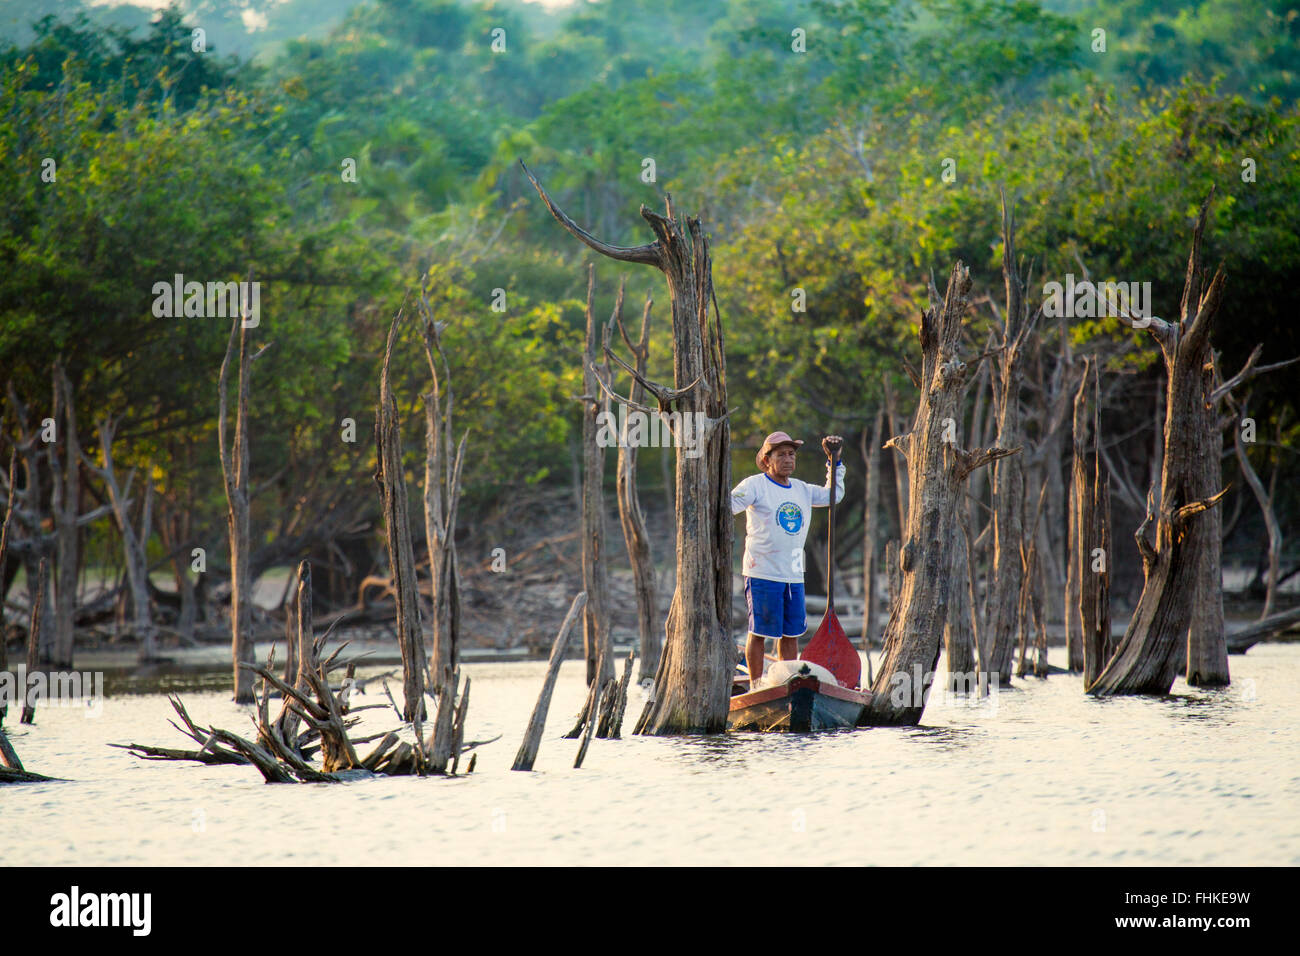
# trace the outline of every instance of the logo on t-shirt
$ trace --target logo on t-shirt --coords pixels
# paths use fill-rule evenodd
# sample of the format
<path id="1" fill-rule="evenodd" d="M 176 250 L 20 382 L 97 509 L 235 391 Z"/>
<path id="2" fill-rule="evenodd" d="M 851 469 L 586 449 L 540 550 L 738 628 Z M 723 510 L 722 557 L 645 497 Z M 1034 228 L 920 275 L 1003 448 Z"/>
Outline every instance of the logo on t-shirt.
<path id="1" fill-rule="evenodd" d="M 800 507 L 792 502 L 785 502 L 775 512 L 776 521 L 783 530 L 790 534 L 797 534 L 802 526 L 803 515 Z"/>

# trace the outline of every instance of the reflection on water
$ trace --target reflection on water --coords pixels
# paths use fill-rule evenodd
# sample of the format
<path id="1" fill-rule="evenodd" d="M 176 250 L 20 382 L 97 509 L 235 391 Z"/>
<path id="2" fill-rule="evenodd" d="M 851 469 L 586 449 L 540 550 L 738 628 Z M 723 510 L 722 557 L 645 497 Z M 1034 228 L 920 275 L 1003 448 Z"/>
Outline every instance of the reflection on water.
<path id="1" fill-rule="evenodd" d="M 949 726 L 928 726 L 923 725 L 910 729 L 910 736 L 915 739 L 927 741 L 930 745 L 942 751 L 961 752 L 972 739 L 979 735 L 979 731 L 972 727 Z"/>
<path id="2" fill-rule="evenodd" d="M 580 663 L 565 663 L 558 682 L 535 774 L 509 772 L 544 672 L 544 662 L 467 665 L 474 687 L 466 735 L 471 739 L 503 738 L 480 749 L 475 775 L 458 779 L 374 778 L 333 785 L 265 785 L 253 768 L 142 761 L 106 744 L 134 742 L 181 748 L 192 746 L 169 726 L 168 692 L 181 694 L 196 721 L 247 733 L 251 709 L 230 702 L 229 669 L 198 671 L 167 665 L 106 671 L 102 709 L 39 707 L 35 727 L 10 726 L 14 744 L 30 768 L 70 782 L 0 788 L 0 840 L 5 864 L 287 863 L 341 864 L 360 859 L 373 863 L 789 863 L 787 848 L 797 840 L 803 862 L 861 864 L 1300 864 L 1300 692 L 1292 678 L 1300 664 L 1300 645 L 1263 645 L 1232 661 L 1234 686 L 1206 691 L 1177 683 L 1170 697 L 1094 699 L 1083 694 L 1077 675 L 1028 680 L 993 700 L 933 699 L 919 728 L 876 728 L 811 735 L 757 734 L 593 740 L 581 770 L 571 769 L 579 741 L 563 739 L 585 697 Z M 358 736 L 395 728 L 391 709 L 363 710 Z M 630 730 L 641 711 L 645 693 L 631 689 L 624 727 Z M 357 702 L 385 701 L 377 682 Z"/>

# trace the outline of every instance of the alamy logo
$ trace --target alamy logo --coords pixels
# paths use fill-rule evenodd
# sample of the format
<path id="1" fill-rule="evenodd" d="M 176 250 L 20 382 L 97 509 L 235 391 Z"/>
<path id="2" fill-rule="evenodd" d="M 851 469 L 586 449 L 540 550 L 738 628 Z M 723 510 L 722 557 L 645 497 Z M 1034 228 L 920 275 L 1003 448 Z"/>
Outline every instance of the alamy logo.
<path id="1" fill-rule="evenodd" d="M 1141 320 L 1151 317 L 1151 282 L 1104 282 L 1095 284 L 1087 280 L 1076 284 L 1073 274 L 1067 274 L 1065 284 L 1053 281 L 1046 283 L 1043 288 L 1044 301 L 1043 312 L 1046 317 L 1090 318 L 1125 316 Z"/>
<path id="2" fill-rule="evenodd" d="M 596 414 L 596 442 L 598 447 L 682 447 L 687 458 L 698 458 L 703 452 L 708 419 L 704 412 L 661 412 L 654 415 L 638 410 L 628 411 L 627 406 L 619 404 L 617 417 L 613 412 L 601 411 Z"/>
<path id="3" fill-rule="evenodd" d="M 0 707 L 20 704 L 34 707 L 41 701 L 47 706 L 72 707 L 84 707 L 85 717 L 98 717 L 103 714 L 103 696 L 104 672 L 49 672 L 38 671 L 28 676 L 25 672 L 21 681 L 15 671 L 0 671 Z"/>
<path id="4" fill-rule="evenodd" d="M 214 282 L 185 281 L 183 274 L 176 273 L 172 282 L 161 281 L 154 284 L 152 290 L 154 297 L 152 313 L 155 317 L 164 318 L 194 317 L 201 318 L 226 318 L 243 317 L 242 326 L 255 329 L 260 323 L 260 281 Z"/>
<path id="5" fill-rule="evenodd" d="M 50 924 L 54 927 L 131 927 L 135 936 L 149 936 L 151 929 L 151 893 L 82 893 L 77 885 L 73 885 L 69 893 L 56 893 L 51 898 Z"/>

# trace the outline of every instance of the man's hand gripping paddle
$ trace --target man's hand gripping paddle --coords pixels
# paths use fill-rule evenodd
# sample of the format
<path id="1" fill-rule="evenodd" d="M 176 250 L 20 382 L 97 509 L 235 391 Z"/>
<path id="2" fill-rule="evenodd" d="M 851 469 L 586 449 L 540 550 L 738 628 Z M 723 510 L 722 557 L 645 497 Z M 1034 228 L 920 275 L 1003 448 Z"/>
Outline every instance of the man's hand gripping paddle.
<path id="1" fill-rule="evenodd" d="M 828 669 L 842 686 L 857 689 L 861 676 L 861 660 L 857 651 L 848 639 L 835 613 L 833 600 L 834 570 L 834 528 L 837 469 L 833 452 L 838 451 L 841 443 L 829 440 L 822 445 L 831 463 L 830 502 L 828 525 L 827 594 L 827 610 L 813 638 L 800 655 L 801 659 L 818 664 Z"/>

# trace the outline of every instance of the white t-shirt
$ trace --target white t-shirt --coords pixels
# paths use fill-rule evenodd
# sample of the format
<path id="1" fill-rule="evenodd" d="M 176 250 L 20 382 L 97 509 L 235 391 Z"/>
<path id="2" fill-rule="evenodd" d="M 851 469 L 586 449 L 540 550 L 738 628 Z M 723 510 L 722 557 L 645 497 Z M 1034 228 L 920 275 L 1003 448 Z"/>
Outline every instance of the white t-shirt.
<path id="1" fill-rule="evenodd" d="M 745 510 L 747 519 L 745 548 L 742 567 L 745 576 L 786 583 L 802 583 L 804 579 L 804 548 L 812 507 L 828 507 L 831 477 L 829 461 L 825 486 L 817 487 L 791 477 L 789 486 L 781 485 L 765 473 L 752 475 L 741 481 L 731 493 L 733 516 Z M 836 503 L 843 503 L 845 467 L 842 460 L 836 470 Z"/>

